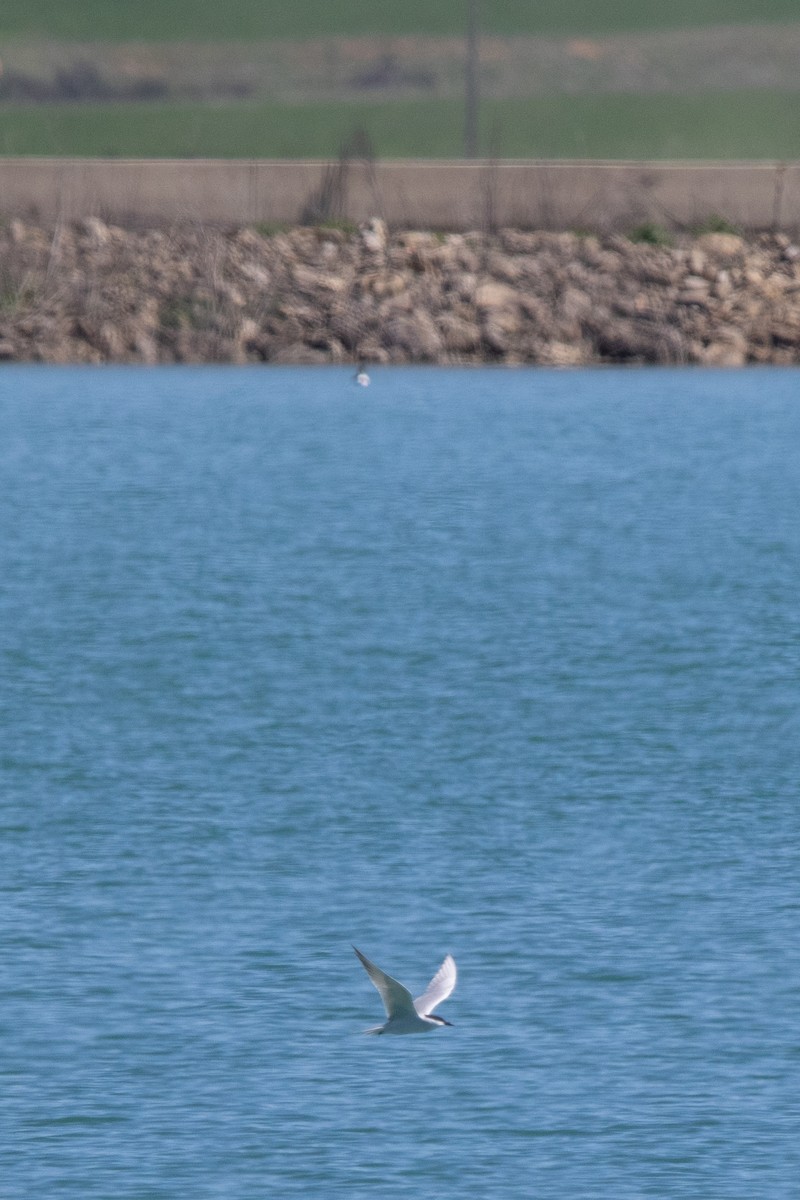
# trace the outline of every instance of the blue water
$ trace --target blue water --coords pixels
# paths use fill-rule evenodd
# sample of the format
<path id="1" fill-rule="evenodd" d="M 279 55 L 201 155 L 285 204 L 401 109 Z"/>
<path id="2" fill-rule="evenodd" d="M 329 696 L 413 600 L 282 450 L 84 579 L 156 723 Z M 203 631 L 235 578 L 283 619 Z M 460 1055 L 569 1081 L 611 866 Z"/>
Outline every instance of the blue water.
<path id="1" fill-rule="evenodd" d="M 294 1197 L 528 1200 L 655 1197 L 800 1197 L 800 372 L 378 370 L 367 392 L 338 370 L 4 369 L 0 373 L 0 1196 L 5 1200 L 246 1200 Z M 360 1030 L 381 1020 L 381 1005 L 349 943 L 420 991 L 448 950 L 459 962 L 459 987 L 441 1011 L 455 1026 L 418 1038 L 362 1038 Z"/>

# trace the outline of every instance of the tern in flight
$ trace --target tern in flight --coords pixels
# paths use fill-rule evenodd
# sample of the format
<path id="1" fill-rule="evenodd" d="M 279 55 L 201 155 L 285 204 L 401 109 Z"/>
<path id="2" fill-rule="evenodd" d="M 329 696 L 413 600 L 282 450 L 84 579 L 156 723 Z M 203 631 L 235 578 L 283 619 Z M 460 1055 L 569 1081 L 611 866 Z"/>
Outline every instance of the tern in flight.
<path id="1" fill-rule="evenodd" d="M 438 1027 L 452 1025 L 449 1021 L 433 1014 L 433 1010 L 451 994 L 455 986 L 457 977 L 456 964 L 451 955 L 447 955 L 425 991 L 419 998 L 413 999 L 410 992 L 399 982 L 381 970 L 357 949 L 352 947 L 382 998 L 387 1014 L 387 1020 L 383 1025 L 364 1030 L 369 1034 L 407 1034 L 427 1032 Z"/>

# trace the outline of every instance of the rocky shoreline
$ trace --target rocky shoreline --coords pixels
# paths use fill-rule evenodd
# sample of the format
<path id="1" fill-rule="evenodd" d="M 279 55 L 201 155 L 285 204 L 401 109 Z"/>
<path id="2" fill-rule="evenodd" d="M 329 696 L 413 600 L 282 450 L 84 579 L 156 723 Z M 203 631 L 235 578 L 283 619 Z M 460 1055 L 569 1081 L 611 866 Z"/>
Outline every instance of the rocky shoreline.
<path id="1" fill-rule="evenodd" d="M 800 363 L 800 248 L 783 233 L 744 238 L 728 231 L 679 236 L 666 245 L 662 230 L 645 229 L 633 237 L 500 230 L 492 233 L 442 234 L 419 231 L 391 232 L 377 218 L 356 230 L 322 227 L 271 231 L 246 228 L 229 231 L 188 225 L 143 230 L 118 228 L 93 216 L 75 226 L 42 227 L 15 219 L 0 229 L 0 361 L 56 363 L 383 363 L 592 365 L 609 363 L 734 365 Z"/>

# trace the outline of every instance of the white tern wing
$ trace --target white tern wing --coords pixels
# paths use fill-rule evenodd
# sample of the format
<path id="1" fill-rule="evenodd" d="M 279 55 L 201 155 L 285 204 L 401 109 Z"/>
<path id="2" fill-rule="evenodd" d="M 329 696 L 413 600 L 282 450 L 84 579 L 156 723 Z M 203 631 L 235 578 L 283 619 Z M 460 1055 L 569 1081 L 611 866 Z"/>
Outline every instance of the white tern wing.
<path id="1" fill-rule="evenodd" d="M 457 976 L 456 964 L 452 956 L 448 954 L 422 996 L 414 1000 L 414 1007 L 419 1015 L 428 1015 L 451 994 L 456 984 Z"/>
<path id="2" fill-rule="evenodd" d="M 384 972 L 362 954 L 357 948 L 353 946 L 354 950 L 374 985 L 380 993 L 388 1017 L 392 1018 L 404 1013 L 413 1015 L 416 1011 L 411 993 L 399 982 Z"/>

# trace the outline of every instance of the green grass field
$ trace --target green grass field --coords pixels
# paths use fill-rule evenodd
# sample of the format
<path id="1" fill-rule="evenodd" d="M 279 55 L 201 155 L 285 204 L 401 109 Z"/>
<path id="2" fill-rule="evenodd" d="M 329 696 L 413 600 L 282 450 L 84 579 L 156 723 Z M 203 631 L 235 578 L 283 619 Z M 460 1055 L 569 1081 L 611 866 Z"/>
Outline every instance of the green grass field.
<path id="1" fill-rule="evenodd" d="M 0 38 L 8 36 L 79 40 L 120 40 L 149 41 L 194 39 L 305 38 L 320 36 L 383 33 L 459 34 L 464 29 L 467 0 L 404 0 L 382 5 L 378 0 L 298 0 L 293 5 L 280 0 L 186 0 L 3 0 L 0 10 Z M 558 33 L 595 34 L 624 30 L 693 27 L 716 24 L 797 20 L 800 15 L 798 0 L 666 0 L 480 0 L 482 29 L 501 34 L 530 33 Z"/>
<path id="2" fill-rule="evenodd" d="M 332 158 L 357 127 L 367 129 L 379 157 L 459 157 L 463 151 L 463 97 L 461 93 L 461 42 L 448 51 L 457 67 L 436 65 L 445 79 L 451 72 L 449 90 L 388 100 L 379 92 L 344 95 L 324 103 L 301 89 L 312 69 L 326 77 L 319 49 L 304 47 L 288 86 L 273 63 L 248 102 L 188 100 L 175 90 L 172 102 L 124 103 L 28 103 L 28 96 L 0 104 L 0 155 Z M 342 76 L 357 75 L 361 53 L 380 61 L 384 35 L 409 34 L 428 36 L 463 34 L 469 0 L 408 0 L 383 5 L 374 0 L 225 0 L 26 0 L 0 0 L 0 58 L 5 58 L 6 81 L 21 70 L 37 75 L 36 54 L 63 53 L 63 41 L 87 42 L 73 48 L 73 56 L 90 59 L 95 70 L 113 79 L 133 52 L 132 46 L 113 64 L 109 42 L 165 44 L 183 65 L 186 56 L 201 85 L 206 73 L 227 80 L 231 70 L 200 61 L 217 54 L 214 43 L 233 43 L 228 52 L 238 61 L 243 41 L 338 37 L 340 47 L 350 35 L 377 35 L 371 48 L 357 51 Z M 480 153 L 499 157 L 706 158 L 800 159 L 800 76 L 795 84 L 792 58 L 780 84 L 766 84 L 762 91 L 691 93 L 691 89 L 718 86 L 707 82 L 708 60 L 703 57 L 686 93 L 619 94 L 601 86 L 591 92 L 555 87 L 553 95 L 519 98 L 527 88 L 491 91 L 497 61 L 486 63 Z M 694 30 L 717 23 L 800 22 L 800 0 L 553 0 L 478 0 L 485 33 L 600 35 L 623 31 Z M 755 33 L 749 28 L 734 37 L 727 86 L 738 81 L 737 64 Z M 14 38 L 24 66 L 12 63 Z M 162 66 L 162 77 L 171 85 L 175 73 Z M 195 53 L 172 43 L 193 40 Z M 296 103 L 263 98 L 290 94 Z M 783 47 L 788 35 L 775 29 Z"/>
<path id="3" fill-rule="evenodd" d="M 358 128 L 367 129 L 378 157 L 454 157 L 462 153 L 463 111 L 460 102 L 420 100 L 379 104 L 188 106 L 45 106 L 10 108 L 0 118 L 0 153 L 11 155 L 55 155 L 157 157 L 335 157 L 342 143 Z M 800 159 L 800 95 L 759 91 L 687 96 L 647 95 L 566 96 L 486 102 L 483 108 L 482 152 L 502 157 L 542 157 L 768 159 Z"/>

